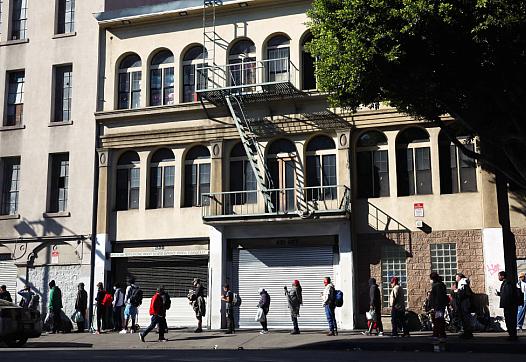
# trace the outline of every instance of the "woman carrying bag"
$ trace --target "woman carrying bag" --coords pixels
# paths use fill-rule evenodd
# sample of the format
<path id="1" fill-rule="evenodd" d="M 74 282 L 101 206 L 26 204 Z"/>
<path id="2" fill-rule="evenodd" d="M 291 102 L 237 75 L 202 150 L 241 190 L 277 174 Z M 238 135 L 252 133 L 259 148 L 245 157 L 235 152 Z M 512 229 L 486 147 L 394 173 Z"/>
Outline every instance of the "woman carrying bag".
<path id="1" fill-rule="evenodd" d="M 259 288 L 260 300 L 257 306 L 258 310 L 256 316 L 256 321 L 260 322 L 263 328 L 260 334 L 268 334 L 267 321 L 266 317 L 269 311 L 270 303 L 270 297 L 266 290 L 262 288 Z"/>

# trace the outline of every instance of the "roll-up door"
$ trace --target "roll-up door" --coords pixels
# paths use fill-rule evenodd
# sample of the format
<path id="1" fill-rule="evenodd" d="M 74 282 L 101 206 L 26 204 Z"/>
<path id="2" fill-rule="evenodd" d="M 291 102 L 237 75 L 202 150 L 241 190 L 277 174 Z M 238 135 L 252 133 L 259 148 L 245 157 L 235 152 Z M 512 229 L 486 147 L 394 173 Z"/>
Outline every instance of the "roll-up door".
<path id="1" fill-rule="evenodd" d="M 200 278 L 207 294 L 208 276 L 208 256 L 198 255 L 184 256 L 134 257 L 120 259 L 116 259 L 116 272 L 115 279 L 125 286 L 128 278 L 132 277 L 136 280 L 136 284 L 143 290 L 144 296 L 143 303 L 139 308 L 139 325 L 146 326 L 150 323 L 149 308 L 151 299 L 160 285 L 164 285 L 171 298 L 171 307 L 167 312 L 167 322 L 169 327 L 178 327 L 195 326 L 197 323 L 194 312 L 187 299 L 188 292 L 192 286 L 193 278 Z M 207 318 L 203 318 L 203 324 L 206 325 Z"/>
<path id="2" fill-rule="evenodd" d="M 303 295 L 303 305 L 300 311 L 300 328 L 325 328 L 327 323 L 320 295 L 323 290 L 323 278 L 326 276 L 333 277 L 333 249 L 330 245 L 322 247 L 305 247 L 261 249 L 235 249 L 233 257 L 233 289 L 238 291 L 242 299 L 238 319 L 240 328 L 260 328 L 260 324 L 254 320 L 259 299 L 258 288 L 265 288 L 271 297 L 270 311 L 267 317 L 269 328 L 291 328 L 291 322 L 287 299 L 284 294 L 284 286 L 290 287 L 293 280 L 298 279 L 302 285 Z"/>
<path id="3" fill-rule="evenodd" d="M 15 301 L 17 289 L 17 268 L 13 260 L 8 259 L 4 258 L 5 259 L 0 259 L 0 285 L 6 285 L 7 289 L 10 293 L 13 301 Z"/>

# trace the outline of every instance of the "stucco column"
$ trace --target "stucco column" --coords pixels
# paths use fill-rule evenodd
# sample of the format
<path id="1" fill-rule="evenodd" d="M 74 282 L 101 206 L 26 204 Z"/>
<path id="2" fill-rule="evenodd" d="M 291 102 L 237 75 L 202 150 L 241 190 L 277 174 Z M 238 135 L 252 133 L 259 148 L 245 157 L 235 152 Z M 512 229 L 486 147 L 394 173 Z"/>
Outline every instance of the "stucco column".
<path id="1" fill-rule="evenodd" d="M 350 143 L 350 129 L 346 129 L 342 130 L 338 130 L 336 133 L 337 139 L 337 170 L 338 184 L 346 186 L 349 188 L 351 187 L 351 166 Z M 338 199 L 342 200 L 344 193 L 344 189 L 338 189 Z"/>
<path id="2" fill-rule="evenodd" d="M 338 238 L 339 256 L 339 262 L 336 283 L 336 287 L 342 291 L 344 295 L 344 303 L 342 307 L 337 309 L 337 316 L 338 328 L 349 330 L 354 329 L 355 325 L 354 320 L 354 314 L 356 302 L 356 297 L 354 291 L 354 275 L 355 277 L 353 254 L 351 242 L 351 229 L 350 222 L 343 222 L 339 224 Z"/>
<path id="3" fill-rule="evenodd" d="M 95 284 L 100 281 L 106 284 L 105 276 L 105 272 L 111 270 L 111 265 L 110 261 L 106 259 L 106 254 L 111 251 L 111 244 L 109 238 L 109 217 L 111 210 L 111 200 L 109 199 L 110 191 L 110 173 L 109 150 L 102 149 L 98 151 L 99 170 L 98 191 L 97 218 L 97 224 L 95 240 L 93 240 L 94 245 L 93 250 L 94 254 L 93 265 L 94 270 L 93 275 Z"/>
<path id="4" fill-rule="evenodd" d="M 428 128 L 427 130 L 430 135 L 430 153 L 431 161 L 432 183 L 432 193 L 436 195 L 440 195 L 440 176 L 439 153 L 439 145 L 438 141 L 440 130 L 439 128 Z"/>
<path id="5" fill-rule="evenodd" d="M 222 286 L 226 279 L 226 239 L 224 235 L 222 227 L 210 227 L 209 236 L 210 243 L 209 250 L 209 283 L 208 287 L 209 295 L 209 324 L 210 328 L 216 330 L 222 327 L 223 304 L 221 300 Z"/>
<path id="6" fill-rule="evenodd" d="M 213 141 L 210 146 L 211 152 L 211 169 L 210 192 L 213 193 L 223 192 L 223 157 L 223 141 Z M 211 215 L 216 215 L 222 212 L 221 207 L 222 209 L 223 201 L 220 195 L 215 195 L 215 197 L 210 200 L 210 209 L 209 211 Z"/>
<path id="7" fill-rule="evenodd" d="M 397 184 L 396 149 L 396 141 L 397 131 L 386 131 L 385 134 L 387 138 L 388 142 L 388 156 L 389 178 L 389 193 L 390 197 L 397 197 Z"/>

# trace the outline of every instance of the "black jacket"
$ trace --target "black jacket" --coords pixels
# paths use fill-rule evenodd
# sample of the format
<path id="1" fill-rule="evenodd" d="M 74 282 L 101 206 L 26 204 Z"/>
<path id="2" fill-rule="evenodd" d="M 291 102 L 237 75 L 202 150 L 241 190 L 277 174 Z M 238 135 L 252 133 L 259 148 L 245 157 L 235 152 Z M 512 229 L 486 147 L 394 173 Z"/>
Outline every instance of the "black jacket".
<path id="1" fill-rule="evenodd" d="M 262 308 L 266 315 L 268 313 L 270 305 L 270 298 L 269 294 L 265 291 L 260 294 L 260 300 L 258 304 L 258 307 Z"/>
<path id="2" fill-rule="evenodd" d="M 5 292 L 0 292 L 0 299 L 7 301 L 12 303 L 13 301 L 9 292 L 9 291 L 6 290 Z"/>
<path id="3" fill-rule="evenodd" d="M 515 284 L 507 280 L 504 280 L 501 285 L 499 296 L 500 296 L 500 308 L 513 308 L 517 306 L 517 294 L 518 296 L 517 289 L 518 289 Z"/>
<path id="4" fill-rule="evenodd" d="M 77 296 L 75 304 L 75 309 L 82 312 L 86 310 L 87 309 L 88 297 L 87 292 L 84 290 L 79 290 L 77 294 Z"/>
<path id="5" fill-rule="evenodd" d="M 380 310 L 381 308 L 381 300 L 380 291 L 375 279 L 373 278 L 369 280 L 369 301 L 370 299 L 369 305 L 374 307 L 373 308 L 376 310 Z"/>
<path id="6" fill-rule="evenodd" d="M 442 310 L 446 308 L 448 304 L 447 288 L 443 282 L 439 281 L 440 282 L 433 282 L 431 290 L 429 297 L 429 308 L 436 310 Z"/>

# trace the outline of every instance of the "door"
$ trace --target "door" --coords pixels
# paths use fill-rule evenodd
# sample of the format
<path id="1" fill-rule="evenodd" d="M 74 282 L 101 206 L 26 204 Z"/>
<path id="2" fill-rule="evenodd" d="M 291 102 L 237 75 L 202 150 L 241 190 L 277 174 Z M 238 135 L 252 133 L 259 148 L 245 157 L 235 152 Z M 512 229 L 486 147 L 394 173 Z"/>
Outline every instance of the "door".
<path id="1" fill-rule="evenodd" d="M 276 189 L 271 195 L 273 204 L 278 212 L 288 212 L 296 210 L 296 201 L 295 182 L 296 176 L 294 158 L 270 158 L 268 161 L 270 174 L 272 179 L 272 189 Z"/>
<path id="2" fill-rule="evenodd" d="M 13 301 L 15 301 L 17 294 L 16 295 L 17 289 L 17 268 L 13 260 L 9 259 L 0 259 L 0 281 L 0 285 L 6 285 L 7 289 L 11 295 Z M 0 258 L 3 256 L 0 254 Z"/>
<path id="3" fill-rule="evenodd" d="M 333 278 L 333 246 L 319 246 L 317 247 L 272 248 L 264 249 L 235 249 L 233 256 L 233 289 L 242 297 L 242 304 L 239 308 L 237 319 L 240 328 L 261 328 L 260 324 L 254 320 L 259 299 L 258 288 L 265 288 L 271 297 L 270 311 L 267 317 L 269 328 L 292 328 L 290 313 L 286 296 L 284 294 L 284 286 L 290 287 L 293 280 L 298 279 L 302 285 L 303 303 L 300 312 L 299 324 L 301 329 L 317 329 L 326 328 L 326 318 L 320 294 L 323 290 L 323 278 L 327 276 Z"/>

